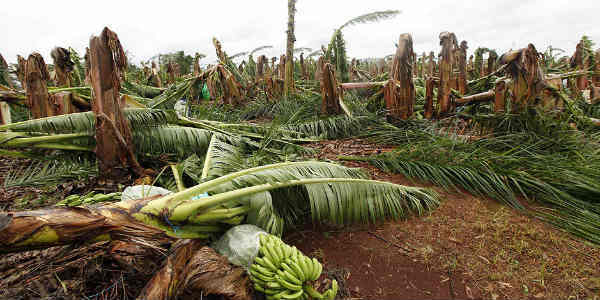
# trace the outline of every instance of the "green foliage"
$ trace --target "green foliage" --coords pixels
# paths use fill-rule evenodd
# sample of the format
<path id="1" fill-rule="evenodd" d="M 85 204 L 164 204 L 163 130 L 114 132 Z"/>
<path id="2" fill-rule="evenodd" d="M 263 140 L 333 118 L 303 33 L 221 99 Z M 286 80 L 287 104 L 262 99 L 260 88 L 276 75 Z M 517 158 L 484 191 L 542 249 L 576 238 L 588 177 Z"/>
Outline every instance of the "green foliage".
<path id="1" fill-rule="evenodd" d="M 132 131 L 135 148 L 137 153 L 143 153 L 150 156 L 158 156 L 167 154 L 179 157 L 186 157 L 193 153 L 203 155 L 207 149 L 211 138 L 211 132 L 206 130 L 188 127 L 172 126 L 160 126 L 158 127 L 150 127 L 143 129 L 134 130 Z"/>
<path id="2" fill-rule="evenodd" d="M 432 190 L 409 187 L 364 179 L 365 175 L 360 170 L 347 168 L 333 164 L 313 161 L 292 163 L 284 163 L 260 167 L 256 171 L 244 170 L 228 175 L 234 177 L 208 190 L 210 195 L 240 192 L 266 184 L 266 190 L 240 198 L 232 197 L 227 206 L 236 205 L 250 205 L 252 211 L 249 216 L 250 222 L 260 226 L 274 234 L 280 234 L 284 229 L 302 223 L 307 214 L 311 216 L 314 223 L 330 222 L 337 224 L 364 223 L 373 223 L 384 220 L 401 218 L 410 213 L 421 214 L 437 206 L 437 196 Z M 272 226 L 277 219 L 281 226 Z"/>
<path id="3" fill-rule="evenodd" d="M 594 70 L 596 60 L 594 48 L 595 44 L 587 35 L 584 35 L 581 40 L 583 41 L 584 55 L 584 61 L 588 61 L 588 68 L 589 72 Z"/>
<path id="4" fill-rule="evenodd" d="M 89 111 L 87 112 L 75 113 L 56 116 L 37 119 L 33 119 L 0 126 L 0 131 L 7 130 L 18 132 L 28 132 L 57 134 L 64 133 L 76 133 L 85 132 L 93 134 L 95 127 L 95 117 L 93 112 Z M 133 130 L 147 128 L 166 124 L 177 119 L 173 112 L 159 110 L 130 108 L 124 110 L 124 114 Z"/>
<path id="5" fill-rule="evenodd" d="M 173 108 L 175 102 L 189 95 L 194 85 L 199 79 L 195 77 L 187 78 L 183 80 L 169 86 L 164 92 L 152 99 L 152 100 L 148 105 L 148 107 L 153 108 L 165 108 L 169 109 Z"/>
<path id="6" fill-rule="evenodd" d="M 273 48 L 273 46 L 267 45 L 263 46 L 261 46 L 254 49 L 249 52 L 250 57 L 251 56 L 255 54 L 257 52 L 264 50 Z"/>
<path id="7" fill-rule="evenodd" d="M 383 20 L 390 19 L 395 17 L 402 12 L 398 10 L 387 10 L 385 11 L 378 11 L 370 13 L 365 14 L 354 18 L 348 21 L 341 26 L 337 29 L 340 30 L 346 27 L 355 25 L 360 24 L 364 24 L 378 22 Z"/>
<path id="8" fill-rule="evenodd" d="M 190 73 L 193 69 L 193 65 L 195 58 L 187 53 L 187 55 L 182 51 L 176 51 L 176 52 L 164 54 L 160 54 L 162 62 L 162 64 L 167 64 L 170 62 L 176 63 L 179 67 L 182 75 Z"/>
<path id="9" fill-rule="evenodd" d="M 78 156 L 70 156 L 62 155 L 50 161 L 34 161 L 26 167 L 10 170 L 3 183 L 3 188 L 18 187 L 25 187 L 34 186 L 38 187 L 55 185 L 71 181 L 82 181 L 87 180 L 98 175 L 98 172 L 95 160 L 89 158 Z"/>
<path id="10" fill-rule="evenodd" d="M 519 197 L 538 201 L 551 208 L 531 212 L 547 221 L 595 243 L 600 243 L 600 230 L 595 226 L 600 220 L 600 206 L 597 199 L 600 195 L 600 155 L 597 150 L 600 140 L 596 134 L 591 135 L 573 130 L 569 125 L 569 118 L 541 114 L 534 112 L 528 112 L 518 115 L 498 116 L 475 120 L 475 125 L 485 132 L 493 128 L 493 135 L 472 141 L 445 129 L 443 133 L 434 126 L 425 123 L 394 127 L 390 125 L 371 134 L 380 143 L 399 145 L 394 152 L 366 159 L 383 170 L 400 173 L 408 177 L 428 181 L 440 186 L 453 189 L 462 188 L 476 195 L 488 196 L 518 209 L 525 209 Z"/>
<path id="11" fill-rule="evenodd" d="M 387 10 L 385 11 L 379 11 L 366 14 L 356 17 L 348 21 L 334 31 L 329 44 L 324 54 L 325 59 L 335 64 L 338 76 L 342 82 L 347 82 L 349 79 L 348 66 L 345 43 L 342 33 L 342 29 L 348 26 L 377 22 L 383 20 L 392 18 L 401 13 L 397 10 Z"/>
<path id="12" fill-rule="evenodd" d="M 138 83 L 127 78 L 125 78 L 122 83 L 122 88 L 121 92 L 128 94 L 142 97 L 147 98 L 153 98 L 159 96 L 165 89 Z"/>
<path id="13" fill-rule="evenodd" d="M 335 45 L 333 49 L 334 55 L 335 56 L 331 59 L 335 62 L 337 74 L 339 74 L 339 79 L 340 77 L 341 82 L 349 82 L 349 71 L 346 53 L 346 48 L 344 39 L 341 31 L 338 31 L 335 37 Z"/>
<path id="14" fill-rule="evenodd" d="M 237 53 L 233 55 L 229 56 L 229 59 L 233 59 L 232 60 L 238 57 L 244 56 L 248 54 L 248 52 L 240 52 L 238 53 Z"/>

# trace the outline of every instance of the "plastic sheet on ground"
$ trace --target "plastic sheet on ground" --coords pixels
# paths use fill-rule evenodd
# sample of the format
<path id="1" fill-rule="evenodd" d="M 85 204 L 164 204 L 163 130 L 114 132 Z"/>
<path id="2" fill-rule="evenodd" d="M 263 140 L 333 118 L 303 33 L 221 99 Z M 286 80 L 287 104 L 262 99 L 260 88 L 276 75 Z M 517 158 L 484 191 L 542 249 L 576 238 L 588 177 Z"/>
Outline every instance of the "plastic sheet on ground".
<path id="1" fill-rule="evenodd" d="M 256 226 L 248 224 L 236 226 L 230 229 L 217 241 L 213 243 L 212 247 L 220 254 L 228 258 L 229 262 L 235 265 L 248 269 L 253 262 L 258 253 L 260 245 L 259 236 L 261 234 L 267 234 L 264 230 Z"/>

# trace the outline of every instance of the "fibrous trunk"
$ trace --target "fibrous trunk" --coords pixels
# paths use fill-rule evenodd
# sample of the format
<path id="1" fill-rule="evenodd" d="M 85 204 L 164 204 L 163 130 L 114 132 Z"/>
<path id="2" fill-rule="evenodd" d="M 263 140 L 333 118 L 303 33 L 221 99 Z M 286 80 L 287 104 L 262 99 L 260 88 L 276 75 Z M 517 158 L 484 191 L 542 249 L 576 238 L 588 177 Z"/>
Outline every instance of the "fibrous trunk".
<path id="1" fill-rule="evenodd" d="M 496 70 L 496 65 L 497 55 L 495 51 L 489 51 L 487 63 L 487 70 L 486 75 L 488 75 L 493 74 Z"/>
<path id="2" fill-rule="evenodd" d="M 384 97 L 388 114 L 391 119 L 399 119 L 406 120 L 412 116 L 415 99 L 415 90 L 413 80 L 413 69 L 414 55 L 412 38 L 410 34 L 405 33 L 400 36 L 396 53 L 394 56 L 389 80 L 384 87 Z"/>
<path id="3" fill-rule="evenodd" d="M 143 205 L 152 199 L 141 199 L 139 200 L 92 207 L 75 207 L 65 208 L 55 207 L 36 210 L 16 212 L 9 212 L 0 214 L 0 253 L 8 253 L 76 243 L 82 243 L 97 240 L 126 240 L 134 238 L 168 242 L 170 238 L 161 229 L 148 226 L 132 217 Z"/>
<path id="4" fill-rule="evenodd" d="M 532 43 L 527 48 L 510 51 L 502 55 L 500 59 L 500 64 L 507 64 L 507 75 L 511 80 L 508 89 L 510 90 L 512 111 L 516 111 L 521 110 L 529 106 L 534 104 L 536 97 L 541 90 L 542 86 L 537 84 L 544 80 L 544 76 L 538 64 L 538 53 Z"/>
<path id="5" fill-rule="evenodd" d="M 95 134 L 96 144 L 95 152 L 98 160 L 98 166 L 101 176 L 110 179 L 120 179 L 130 168 L 140 176 L 143 174 L 143 170 L 135 158 L 130 127 L 122 112 L 122 103 L 119 95 L 120 87 L 120 74 L 127 64 L 126 57 L 116 34 L 105 27 L 100 36 L 93 36 L 90 40 L 90 75 L 94 96 L 92 108 L 96 116 L 96 130 Z"/>
<path id="6" fill-rule="evenodd" d="M 600 49 L 597 49 L 595 53 L 595 65 L 594 70 L 596 74 L 592 76 L 592 84 L 597 87 L 600 87 Z"/>
<path id="7" fill-rule="evenodd" d="M 572 67 L 574 67 L 578 71 L 586 71 L 588 66 L 588 59 L 585 58 L 584 41 L 582 40 L 577 44 L 575 52 L 571 58 L 570 62 Z M 581 92 L 587 88 L 588 80 L 586 74 L 582 74 L 576 77 L 575 86 L 576 91 Z"/>
<path id="8" fill-rule="evenodd" d="M 296 0 L 288 0 L 288 15 L 286 53 L 285 72 L 283 93 L 285 98 L 293 94 L 294 86 L 294 72 L 293 51 L 294 47 L 295 37 L 294 31 L 295 23 L 294 19 L 296 10 L 295 8 Z"/>
<path id="9" fill-rule="evenodd" d="M 54 115 L 54 110 L 50 102 L 50 98 L 47 87 L 47 80 L 51 79 L 47 69 L 43 57 L 38 53 L 33 53 L 28 58 L 25 64 L 25 84 L 28 101 L 27 102 L 33 116 L 33 118 L 40 118 Z"/>
<path id="10" fill-rule="evenodd" d="M 12 81 L 12 80 L 9 75 L 9 70 L 7 62 L 5 60 L 1 54 L 0 55 L 0 83 L 5 84 L 12 88 L 14 88 Z"/>
<path id="11" fill-rule="evenodd" d="M 193 240 L 182 240 L 175 244 L 164 264 L 146 285 L 137 299 L 144 300 L 150 299 L 173 300 L 184 294 L 191 293 L 198 295 L 223 295 L 226 299 L 245 300 L 251 299 L 249 288 L 250 282 L 244 269 L 230 265 L 226 258 L 218 254 L 211 248 L 206 246 L 204 241 Z"/>
<path id="12" fill-rule="evenodd" d="M 308 80 L 308 74 L 305 62 L 303 55 L 303 53 L 301 53 L 300 56 L 300 63 L 302 78 L 304 80 Z"/>
<path id="13" fill-rule="evenodd" d="M 463 105 L 473 103 L 490 101 L 495 99 L 495 92 L 492 90 L 485 92 L 467 96 L 457 99 L 456 102 L 457 105 Z"/>
<path id="14" fill-rule="evenodd" d="M 176 76 L 175 65 L 173 62 L 169 62 L 167 65 L 168 83 L 169 84 L 173 84 L 175 81 Z"/>
<path id="15" fill-rule="evenodd" d="M 285 75 L 286 66 L 286 55 L 281 55 L 279 61 L 278 69 L 279 79 L 284 80 L 285 80 L 286 73 Z"/>
<path id="16" fill-rule="evenodd" d="M 339 93 L 337 81 L 333 67 L 330 63 L 324 63 L 324 60 L 320 60 L 322 73 L 321 71 L 320 78 L 321 76 L 320 84 L 322 100 L 321 112 L 326 115 L 337 114 L 341 113 L 341 107 L 339 101 Z"/>
<path id="17" fill-rule="evenodd" d="M 157 87 L 162 87 L 162 82 L 159 73 L 158 69 L 155 62 L 152 62 L 151 67 L 152 65 L 150 77 L 147 79 L 147 83 L 150 85 Z"/>
<path id="18" fill-rule="evenodd" d="M 66 87 L 70 87 L 71 85 L 70 74 L 73 70 L 74 64 L 70 58 L 70 54 L 69 50 L 61 47 L 56 47 L 51 51 L 51 55 L 53 59 L 54 64 L 55 76 L 54 80 L 57 86 Z"/>
<path id="19" fill-rule="evenodd" d="M 195 54 L 195 55 L 193 71 L 194 76 L 199 76 L 202 71 L 200 65 L 199 61 L 200 63 L 201 55 L 198 53 Z"/>
<path id="20" fill-rule="evenodd" d="M 27 90 L 26 83 L 25 75 L 26 73 L 26 61 L 22 56 L 18 55 L 17 56 L 17 62 L 18 60 L 17 69 L 17 77 L 20 82 L 22 87 L 25 91 Z"/>
<path id="21" fill-rule="evenodd" d="M 505 102 L 506 96 L 505 91 L 506 93 L 506 81 L 502 80 L 500 80 L 496 82 L 494 90 L 495 94 L 494 105 L 494 111 L 497 113 L 501 113 L 505 111 L 506 106 Z"/>
<path id="22" fill-rule="evenodd" d="M 12 120 L 11 119 L 10 107 L 7 102 L 0 101 L 0 125 L 10 124 Z"/>
<path id="23" fill-rule="evenodd" d="M 436 75 L 435 74 L 436 65 L 435 60 L 434 53 L 432 50 L 429 55 L 427 69 L 427 75 L 432 76 Z"/>
<path id="24" fill-rule="evenodd" d="M 268 67 L 268 60 L 266 56 L 264 55 L 262 55 L 258 57 L 257 62 L 256 77 L 256 81 L 258 81 L 263 78 L 264 78 L 265 74 L 265 67 Z"/>
<path id="25" fill-rule="evenodd" d="M 458 68 L 459 72 L 458 81 L 458 90 L 461 95 L 465 95 L 467 92 L 467 59 L 466 61 L 468 45 L 466 41 L 462 41 L 458 50 Z"/>
<path id="26" fill-rule="evenodd" d="M 474 56 L 472 55 L 470 55 L 467 66 L 467 71 L 469 75 L 469 79 L 476 79 L 477 76 L 476 75 L 474 71 L 474 64 L 473 60 Z"/>
<path id="27" fill-rule="evenodd" d="M 425 87 L 426 91 L 425 98 L 424 117 L 427 119 L 432 119 L 435 114 L 434 109 L 433 97 L 435 96 L 433 95 L 434 89 L 434 82 L 433 78 L 428 75 L 425 82 L 426 86 Z"/>
<path id="28" fill-rule="evenodd" d="M 438 112 L 439 116 L 444 116 L 453 111 L 454 105 L 451 90 L 456 81 L 453 70 L 455 62 L 454 59 L 454 54 L 457 44 L 455 36 L 453 33 L 445 32 L 440 33 L 440 43 L 442 46 L 442 50 L 440 54 L 439 71 L 439 79 L 440 81 L 438 91 L 438 104 L 439 108 Z"/>

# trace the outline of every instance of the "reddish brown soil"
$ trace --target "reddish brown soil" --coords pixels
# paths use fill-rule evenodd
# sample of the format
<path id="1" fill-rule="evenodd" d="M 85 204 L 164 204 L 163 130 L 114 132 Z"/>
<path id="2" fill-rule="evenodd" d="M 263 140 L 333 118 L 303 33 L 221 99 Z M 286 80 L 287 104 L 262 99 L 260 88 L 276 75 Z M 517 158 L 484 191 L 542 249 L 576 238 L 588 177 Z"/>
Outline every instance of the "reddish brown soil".
<path id="1" fill-rule="evenodd" d="M 352 298 L 379 299 L 466 299 L 463 275 L 459 274 L 449 274 L 432 270 L 426 265 L 420 262 L 408 251 L 397 247 L 401 241 L 394 237 L 393 232 L 383 228 L 351 232 L 326 232 L 308 231 L 289 236 L 286 240 L 298 246 L 304 252 L 321 260 L 326 268 L 330 270 L 341 270 L 345 275 L 345 288 L 349 291 Z M 408 247 L 404 243 L 401 247 Z"/>
<path id="2" fill-rule="evenodd" d="M 444 202 L 428 215 L 395 222 L 388 222 L 372 228 L 306 230 L 288 234 L 286 240 L 300 248 L 306 253 L 322 260 L 329 270 L 344 270 L 349 297 L 358 299 L 600 299 L 600 249 L 575 238 L 522 212 L 515 211 L 492 200 L 477 198 L 465 193 L 442 191 L 438 189 Z M 316 156 L 321 159 L 336 159 L 337 155 L 368 155 L 390 150 L 390 147 L 369 144 L 359 140 L 342 140 L 319 143 L 311 146 L 320 150 Z M 400 175 L 386 174 L 366 163 L 352 162 L 343 162 L 346 166 L 361 167 L 367 170 L 373 179 L 383 180 L 405 185 L 431 186 L 423 183 L 416 183 Z"/>

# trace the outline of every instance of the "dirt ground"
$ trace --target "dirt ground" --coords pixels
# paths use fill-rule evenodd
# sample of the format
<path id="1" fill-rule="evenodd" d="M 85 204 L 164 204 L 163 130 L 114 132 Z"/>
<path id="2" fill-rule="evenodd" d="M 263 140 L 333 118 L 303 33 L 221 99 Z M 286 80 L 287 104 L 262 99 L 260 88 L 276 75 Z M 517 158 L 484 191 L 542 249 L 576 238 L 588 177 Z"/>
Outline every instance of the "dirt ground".
<path id="1" fill-rule="evenodd" d="M 590 245 L 521 212 L 513 210 L 494 201 L 456 192 L 437 189 L 443 201 L 439 207 L 427 215 L 365 227 L 327 228 L 307 226 L 303 230 L 287 233 L 283 239 L 322 261 L 328 275 L 339 279 L 342 289 L 340 297 L 349 299 L 600 299 L 600 248 Z M 390 150 L 391 147 L 372 145 L 360 140 L 341 140 L 319 143 L 310 146 L 318 150 L 315 158 L 335 160 L 338 155 L 366 155 Z M 399 175 L 386 174 L 365 163 L 344 161 L 345 165 L 365 168 L 372 178 L 406 185 L 429 186 L 425 183 L 413 182 Z M 18 209 L 14 202 L 19 200 L 14 190 L 2 189 L 0 176 L 0 208 Z M 44 191 L 24 189 L 26 195 L 39 195 L 29 200 L 27 207 L 51 205 L 52 197 L 38 198 Z M 97 282 L 99 290 L 112 284 L 107 278 L 106 282 Z M 7 165 L 0 165 L 2 172 L 7 171 Z M 74 189 L 88 189 L 76 185 Z"/>
<path id="2" fill-rule="evenodd" d="M 289 234 L 286 239 L 304 251 L 323 260 L 329 270 L 341 269 L 346 275 L 346 287 L 350 292 L 350 297 L 357 299 L 600 299 L 600 248 L 593 246 L 528 215 L 499 204 L 495 200 L 478 198 L 465 193 L 436 189 L 442 196 L 442 204 L 430 214 L 362 229 L 333 229 L 326 231 L 315 229 Z M 374 145 L 355 140 L 340 140 L 320 143 L 312 146 L 318 150 L 317 158 L 334 160 L 339 155 L 367 155 L 391 150 L 390 147 Z M 365 163 L 341 162 L 345 165 L 367 169 L 373 179 L 415 186 L 431 186 L 409 180 L 400 175 L 387 174 Z"/>

